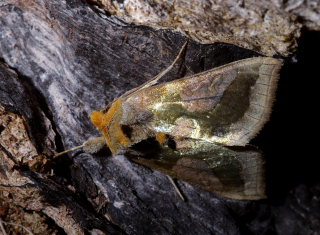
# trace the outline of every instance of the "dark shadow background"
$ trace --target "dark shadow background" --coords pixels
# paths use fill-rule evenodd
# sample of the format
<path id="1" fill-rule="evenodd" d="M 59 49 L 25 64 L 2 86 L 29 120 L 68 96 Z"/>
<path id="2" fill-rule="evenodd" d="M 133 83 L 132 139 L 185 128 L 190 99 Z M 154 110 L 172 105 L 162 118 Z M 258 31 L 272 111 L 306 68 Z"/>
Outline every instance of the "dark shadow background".
<path id="1" fill-rule="evenodd" d="M 303 31 L 302 36 L 299 42 L 299 51 L 288 61 L 286 61 L 282 69 L 275 103 L 273 112 L 270 120 L 261 132 L 252 142 L 255 145 L 259 146 L 266 155 L 267 167 L 268 197 L 271 202 L 275 204 L 281 204 L 288 192 L 301 183 L 310 186 L 320 182 L 319 165 L 319 156 L 317 148 L 320 143 L 318 142 L 319 138 L 318 127 L 319 116 L 318 112 L 319 106 L 319 96 L 320 92 L 318 84 L 320 77 L 320 62 L 317 58 L 320 53 L 320 32 Z"/>

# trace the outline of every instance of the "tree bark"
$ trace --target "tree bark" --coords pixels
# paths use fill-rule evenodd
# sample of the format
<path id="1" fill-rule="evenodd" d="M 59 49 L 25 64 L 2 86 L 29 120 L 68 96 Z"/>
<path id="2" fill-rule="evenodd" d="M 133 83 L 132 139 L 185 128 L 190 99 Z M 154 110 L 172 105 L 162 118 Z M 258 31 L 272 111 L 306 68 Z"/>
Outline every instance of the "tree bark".
<path id="1" fill-rule="evenodd" d="M 319 230 L 319 180 L 308 187 L 308 182 L 294 183 L 283 191 L 270 193 L 271 199 L 262 201 L 238 201 L 219 197 L 182 181 L 176 182 L 188 200 L 184 203 L 177 195 L 165 175 L 134 163 L 123 156 L 110 156 L 107 150 L 92 155 L 77 151 L 54 161 L 53 154 L 80 144 L 88 139 L 99 135 L 98 131 L 91 125 L 88 116 L 94 109 L 100 109 L 124 92 L 136 87 L 156 75 L 170 64 L 187 38 L 169 30 L 155 30 L 148 27 L 129 25 L 111 16 L 107 16 L 81 0 L 63 1 L 35 0 L 26 1 L 6 0 L 0 4 L 0 155 L 0 218 L 7 223 L 13 220 L 13 215 L 33 212 L 34 220 L 16 219 L 15 223 L 23 224 L 37 234 L 46 232 L 54 234 L 216 234 L 263 234 L 268 232 L 281 233 L 287 230 L 310 234 Z M 225 43 L 202 45 L 190 41 L 185 56 L 164 79 L 165 81 L 193 74 L 237 60 L 260 55 L 255 52 Z M 271 159 L 269 168 L 277 165 L 275 152 L 265 141 L 272 143 L 270 132 L 276 129 L 269 126 L 255 142 L 266 148 L 266 157 Z M 274 109 L 279 112 L 282 108 L 281 103 Z M 312 199 L 296 203 L 307 196 Z M 276 167 L 276 175 L 281 176 L 280 169 Z M 4 224 L 9 230 L 14 228 Z M 312 219 L 308 226 L 303 225 Z"/>

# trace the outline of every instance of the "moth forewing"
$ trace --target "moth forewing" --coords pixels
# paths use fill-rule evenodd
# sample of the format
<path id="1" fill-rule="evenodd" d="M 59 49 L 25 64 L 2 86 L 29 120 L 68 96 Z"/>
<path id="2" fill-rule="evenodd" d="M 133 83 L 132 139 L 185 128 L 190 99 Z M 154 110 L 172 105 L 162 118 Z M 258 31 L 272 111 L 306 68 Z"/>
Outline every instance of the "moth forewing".
<path id="1" fill-rule="evenodd" d="M 152 118 L 149 121 L 143 120 L 145 126 L 152 129 L 154 133 L 165 133 L 171 136 L 196 139 L 232 146 L 244 146 L 254 137 L 264 124 L 268 120 L 279 74 L 277 74 L 282 64 L 278 59 L 259 57 L 242 60 L 185 78 L 147 88 L 129 96 L 123 101 L 126 106 L 131 106 L 142 112 L 148 112 L 152 114 Z"/>

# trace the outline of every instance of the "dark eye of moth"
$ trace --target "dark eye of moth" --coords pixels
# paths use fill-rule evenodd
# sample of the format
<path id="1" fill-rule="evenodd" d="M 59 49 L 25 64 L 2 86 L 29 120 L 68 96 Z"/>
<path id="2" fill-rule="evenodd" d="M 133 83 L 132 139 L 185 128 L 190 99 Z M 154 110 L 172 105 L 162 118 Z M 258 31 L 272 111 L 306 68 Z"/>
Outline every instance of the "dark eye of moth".
<path id="1" fill-rule="evenodd" d="M 127 125 L 121 125 L 121 129 L 124 134 L 127 138 L 131 139 L 133 130 L 133 128 Z"/>

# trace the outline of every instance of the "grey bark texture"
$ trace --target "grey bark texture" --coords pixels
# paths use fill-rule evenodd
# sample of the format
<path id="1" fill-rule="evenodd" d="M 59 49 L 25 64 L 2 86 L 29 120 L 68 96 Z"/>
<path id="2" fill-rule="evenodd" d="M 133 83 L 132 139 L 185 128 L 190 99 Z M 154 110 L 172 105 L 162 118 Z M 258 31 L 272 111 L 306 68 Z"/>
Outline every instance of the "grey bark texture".
<path id="1" fill-rule="evenodd" d="M 140 25 L 147 25 L 159 29 L 170 29 L 178 31 L 186 35 L 196 41 L 203 44 L 218 42 L 227 42 L 271 56 L 277 54 L 288 55 L 296 50 L 297 44 L 297 40 L 300 36 L 300 30 L 303 25 L 313 29 L 319 29 L 320 11 L 320 5 L 318 1 L 283 1 L 273 0 L 275 1 L 263 0 L 258 1 L 252 0 L 197 0 L 193 1 L 183 0 L 133 0 L 129 1 L 109 0 L 90 0 L 103 10 L 110 14 L 118 17 L 128 23 L 132 23 Z"/>
<path id="2" fill-rule="evenodd" d="M 80 144 L 84 141 L 100 134 L 91 124 L 88 117 L 92 110 L 101 108 L 126 91 L 138 86 L 157 74 L 170 64 L 187 38 L 179 33 L 164 29 L 158 30 L 143 26 L 129 25 L 111 15 L 106 15 L 88 3 L 77 0 L 64 1 L 50 0 L 5 0 L 0 2 L 0 193 L 0 218 L 6 230 L 24 233 L 23 229 L 7 224 L 10 222 L 23 225 L 35 234 L 238 234 L 316 234 L 320 230 L 319 213 L 320 188 L 319 179 L 313 176 L 314 168 L 300 162 L 301 154 L 309 156 L 303 147 L 304 139 L 297 143 L 295 150 L 285 148 L 278 142 L 284 138 L 292 138 L 306 130 L 295 125 L 295 133 L 286 122 L 285 117 L 297 121 L 301 116 L 295 117 L 294 105 L 289 100 L 296 102 L 296 94 L 284 86 L 296 89 L 310 88 L 306 85 L 293 85 L 297 80 L 288 81 L 288 77 L 298 75 L 303 67 L 290 64 L 293 60 L 288 60 L 282 74 L 283 84 L 279 89 L 286 92 L 276 104 L 272 121 L 255 141 L 265 151 L 270 170 L 269 200 L 259 201 L 237 201 L 219 197 L 182 181 L 176 181 L 187 199 L 184 203 L 177 195 L 165 175 L 134 163 L 123 156 L 111 156 L 106 150 L 94 155 L 85 154 L 79 151 L 55 160 L 51 159 L 55 153 Z M 224 43 L 203 46 L 191 40 L 185 56 L 163 80 L 169 80 L 189 75 L 237 60 L 259 55 L 259 53 Z M 301 180 L 296 180 L 296 169 L 298 165 L 308 172 L 307 177 L 302 173 Z M 306 62 L 302 65 L 312 70 L 305 74 L 305 80 L 313 74 L 312 66 Z M 288 176 L 282 176 L 283 168 Z M 320 38 L 317 33 L 311 37 Z M 297 58 L 304 56 L 297 53 Z"/>

